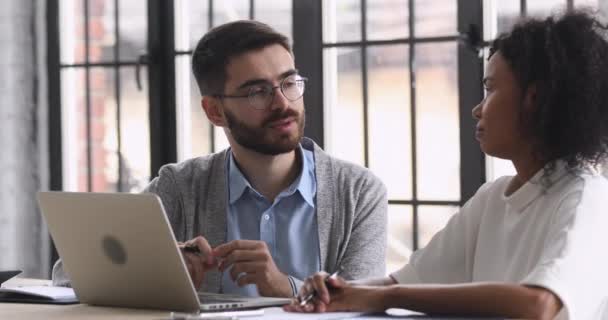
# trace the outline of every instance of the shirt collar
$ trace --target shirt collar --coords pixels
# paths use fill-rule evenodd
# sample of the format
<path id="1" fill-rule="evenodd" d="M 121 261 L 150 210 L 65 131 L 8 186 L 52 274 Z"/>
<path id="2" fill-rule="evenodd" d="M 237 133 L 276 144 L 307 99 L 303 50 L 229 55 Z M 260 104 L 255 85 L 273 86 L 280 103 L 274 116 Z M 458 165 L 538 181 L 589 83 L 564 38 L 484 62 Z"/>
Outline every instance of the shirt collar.
<path id="1" fill-rule="evenodd" d="M 304 200 L 312 207 L 314 208 L 314 197 L 316 192 L 316 188 L 314 170 L 314 160 L 311 152 L 305 152 L 301 145 L 299 145 L 296 150 L 300 153 L 302 164 L 302 170 L 294 182 L 286 189 L 279 194 L 279 197 L 292 194 L 296 191 L 299 191 Z M 242 197 L 243 194 L 248 188 L 256 192 L 237 165 L 232 152 L 229 152 L 228 166 L 229 180 L 229 203 L 232 204 Z"/>
<path id="2" fill-rule="evenodd" d="M 512 194 L 509 196 L 504 196 L 504 190 L 503 193 L 503 198 L 507 203 L 509 205 L 519 212 L 524 211 L 532 202 L 545 193 L 550 191 L 552 187 L 568 173 L 566 162 L 561 160 L 558 160 L 553 163 L 554 165 L 553 171 L 547 176 L 545 176 L 546 167 L 540 170 L 528 181 Z"/>
<path id="3" fill-rule="evenodd" d="M 233 155 L 231 151 L 229 151 L 228 155 L 229 193 L 229 203 L 232 204 L 240 198 L 247 188 L 253 189 L 249 183 L 240 170 L 235 161 Z"/>
<path id="4" fill-rule="evenodd" d="M 302 161 L 302 170 L 299 176 L 294 183 L 297 189 L 300 193 L 304 200 L 313 208 L 315 207 L 314 199 L 316 192 L 316 182 L 314 168 L 314 157 L 312 152 L 308 151 L 305 152 L 303 147 L 300 145 L 298 149 L 300 153 Z"/>

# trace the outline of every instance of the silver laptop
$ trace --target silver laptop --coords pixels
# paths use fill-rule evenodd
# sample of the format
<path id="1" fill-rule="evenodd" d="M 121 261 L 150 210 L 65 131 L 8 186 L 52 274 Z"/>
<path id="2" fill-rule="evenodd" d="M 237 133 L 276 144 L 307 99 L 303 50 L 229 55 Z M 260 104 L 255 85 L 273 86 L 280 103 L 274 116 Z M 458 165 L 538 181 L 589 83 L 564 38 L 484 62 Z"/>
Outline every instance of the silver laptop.
<path id="1" fill-rule="evenodd" d="M 201 310 L 213 311 L 285 305 L 289 303 L 290 298 L 247 297 L 206 293 L 198 294 L 194 287 L 159 198 L 153 194 L 132 194 L 40 192 L 37 198 L 64 267 L 78 298 L 81 302 L 94 305 L 174 310 L 191 312 Z"/>

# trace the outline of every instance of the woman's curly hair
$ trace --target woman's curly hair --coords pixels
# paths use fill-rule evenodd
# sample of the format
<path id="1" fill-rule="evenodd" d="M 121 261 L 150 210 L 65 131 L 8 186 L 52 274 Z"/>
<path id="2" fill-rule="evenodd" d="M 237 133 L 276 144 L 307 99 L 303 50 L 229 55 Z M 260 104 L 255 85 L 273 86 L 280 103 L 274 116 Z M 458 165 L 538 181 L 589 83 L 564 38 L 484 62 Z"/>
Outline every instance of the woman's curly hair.
<path id="1" fill-rule="evenodd" d="M 532 112 L 522 115 L 525 126 L 533 138 L 538 155 L 545 161 L 551 161 L 559 158 L 565 160 L 570 168 L 580 168 L 586 165 L 597 165 L 603 162 L 608 155 L 608 43 L 606 37 L 608 26 L 601 23 L 590 13 L 585 11 L 575 11 L 558 16 L 550 17 L 543 20 L 535 19 L 525 20 L 518 24 L 508 33 L 500 35 L 491 45 L 490 56 L 499 51 L 511 68 L 521 88 L 524 92 L 532 85 L 536 86 L 535 108 Z"/>

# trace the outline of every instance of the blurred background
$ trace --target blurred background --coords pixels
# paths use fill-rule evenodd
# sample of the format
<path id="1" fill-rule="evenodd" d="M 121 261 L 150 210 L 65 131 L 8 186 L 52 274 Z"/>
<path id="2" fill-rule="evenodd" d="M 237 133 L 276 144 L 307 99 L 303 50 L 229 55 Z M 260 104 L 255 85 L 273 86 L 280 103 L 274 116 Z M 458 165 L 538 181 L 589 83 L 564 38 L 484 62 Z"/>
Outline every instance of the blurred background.
<path id="1" fill-rule="evenodd" d="M 608 18 L 608 0 L 231 0 L 45 0 L 11 1 L 2 2 L 0 33 L 5 48 L 0 51 L 2 105 L 0 109 L 0 177 L 0 269 L 23 269 L 27 276 L 47 278 L 53 261 L 57 258 L 34 197 L 38 190 L 109 192 L 139 192 L 154 177 L 161 165 L 215 152 L 228 146 L 222 131 L 212 127 L 199 106 L 200 97 L 190 69 L 190 55 L 199 38 L 212 27 L 236 19 L 255 19 L 269 24 L 292 39 L 298 69 L 309 81 L 304 99 L 307 110 L 306 134 L 335 156 L 369 167 L 387 185 L 389 197 L 388 272 L 405 263 L 412 251 L 424 246 L 482 183 L 514 172 L 509 162 L 485 157 L 476 144 L 471 110 L 483 97 L 481 82 L 487 50 L 476 48 L 475 35 L 489 41 L 527 15 L 538 17 L 584 7 Z"/>

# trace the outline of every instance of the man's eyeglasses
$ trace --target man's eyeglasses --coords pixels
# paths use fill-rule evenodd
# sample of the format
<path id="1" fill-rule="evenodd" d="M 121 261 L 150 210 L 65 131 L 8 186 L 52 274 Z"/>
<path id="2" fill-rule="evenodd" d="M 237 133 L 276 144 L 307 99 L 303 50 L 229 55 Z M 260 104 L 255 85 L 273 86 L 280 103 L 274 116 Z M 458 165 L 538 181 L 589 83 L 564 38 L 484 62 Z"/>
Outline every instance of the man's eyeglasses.
<path id="1" fill-rule="evenodd" d="M 283 79 L 278 86 L 273 86 L 269 84 L 262 84 L 249 87 L 247 94 L 235 95 L 216 94 L 212 96 L 220 98 L 248 98 L 249 104 L 254 108 L 260 110 L 268 108 L 271 104 L 275 95 L 275 89 L 279 88 L 281 92 L 288 101 L 296 101 L 302 97 L 305 89 L 305 84 L 308 79 L 299 75 L 295 74 Z"/>

